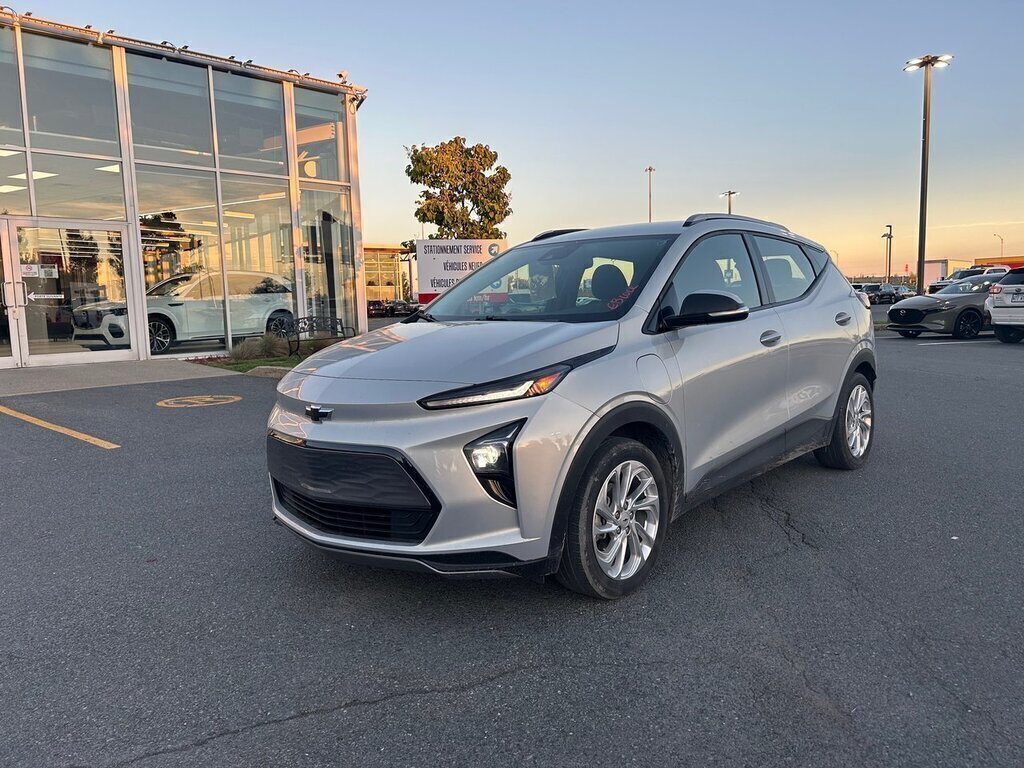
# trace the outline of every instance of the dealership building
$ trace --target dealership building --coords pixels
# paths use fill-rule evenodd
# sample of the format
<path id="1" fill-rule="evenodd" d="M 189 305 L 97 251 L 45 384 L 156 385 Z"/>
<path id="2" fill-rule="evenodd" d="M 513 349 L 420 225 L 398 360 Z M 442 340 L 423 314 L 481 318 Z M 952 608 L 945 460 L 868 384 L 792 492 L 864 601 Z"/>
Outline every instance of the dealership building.
<path id="1" fill-rule="evenodd" d="M 241 337 L 263 334 L 301 316 L 332 316 L 357 329 L 366 328 L 355 113 L 366 96 L 363 88 L 348 83 L 344 73 L 332 81 L 179 48 L 8 13 L 0 12 L 0 368 L 225 353 Z"/>

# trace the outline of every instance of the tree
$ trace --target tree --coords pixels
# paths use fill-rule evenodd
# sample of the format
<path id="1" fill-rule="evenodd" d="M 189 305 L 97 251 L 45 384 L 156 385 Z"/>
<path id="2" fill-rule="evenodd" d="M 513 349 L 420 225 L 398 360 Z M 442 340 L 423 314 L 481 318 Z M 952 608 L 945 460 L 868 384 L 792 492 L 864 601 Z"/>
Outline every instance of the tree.
<path id="1" fill-rule="evenodd" d="M 511 177 L 507 167 L 496 165 L 499 155 L 484 144 L 469 147 L 463 137 L 456 137 L 439 145 L 407 148 L 409 162 L 405 171 L 412 183 L 427 187 L 420 193 L 415 215 L 418 221 L 437 226 L 437 233 L 430 238 L 502 239 L 506 234 L 497 227 L 512 213 L 509 194 L 505 189 Z"/>

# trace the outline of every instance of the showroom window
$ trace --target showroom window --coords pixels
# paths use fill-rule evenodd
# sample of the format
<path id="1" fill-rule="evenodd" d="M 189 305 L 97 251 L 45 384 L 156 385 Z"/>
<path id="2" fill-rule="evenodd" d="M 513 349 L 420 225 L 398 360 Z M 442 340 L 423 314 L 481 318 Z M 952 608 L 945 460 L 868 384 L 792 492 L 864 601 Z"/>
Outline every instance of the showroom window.
<path id="1" fill-rule="evenodd" d="M 3 27 L 0 31 L 0 143 L 9 145 L 24 146 L 24 140 L 18 68 L 17 64 L 14 29 Z"/>
<path id="2" fill-rule="evenodd" d="M 0 214 L 28 214 L 30 210 L 30 200 L 29 196 L 25 152 L 0 149 Z"/>
<path id="3" fill-rule="evenodd" d="M 147 309 L 149 315 L 160 315 L 168 325 L 178 351 L 205 351 L 224 348 L 224 314 L 222 266 L 216 198 L 216 185 L 214 173 L 136 164 L 136 170 Z M 161 338 L 151 339 L 151 351 L 163 353 Z M 159 334 L 168 329 L 157 328 Z"/>
<path id="4" fill-rule="evenodd" d="M 131 53 L 126 54 L 127 61 L 132 137 L 136 161 L 153 161 L 206 166 L 214 166 L 208 69 Z"/>
<path id="5" fill-rule="evenodd" d="M 332 181 L 348 181 L 345 147 L 344 101 L 340 94 L 325 93 L 301 88 L 294 88 L 297 155 L 299 175 L 304 178 Z"/>
<path id="6" fill-rule="evenodd" d="M 105 48 L 27 33 L 22 36 L 30 136 L 33 148 L 113 156 L 120 156 L 117 116 L 112 69 L 111 51 Z"/>
<path id="7" fill-rule="evenodd" d="M 353 255 L 351 211 L 348 192 L 325 186 L 303 184 L 300 191 L 300 217 L 306 280 L 307 314 L 341 318 L 346 325 L 356 325 L 356 273 Z"/>
<path id="8" fill-rule="evenodd" d="M 126 219 L 123 181 L 121 163 L 98 159 L 34 153 L 32 159 L 37 215 L 81 219 L 122 220 Z M 28 177 L 23 173 L 20 178 Z"/>
<path id="9" fill-rule="evenodd" d="M 222 169 L 274 174 L 286 174 L 286 164 L 284 144 L 283 89 L 281 84 L 219 71 L 214 71 L 214 90 L 220 165 Z"/>
<path id="10" fill-rule="evenodd" d="M 295 308 L 294 277 L 294 254 L 292 246 L 292 223 L 287 181 L 222 173 L 221 184 L 225 241 L 225 260 L 229 278 L 235 273 L 246 273 L 246 277 L 256 277 L 282 283 L 287 290 L 277 290 L 257 295 L 231 296 L 229 306 L 233 335 L 261 334 L 270 326 L 274 317 L 294 316 Z"/>

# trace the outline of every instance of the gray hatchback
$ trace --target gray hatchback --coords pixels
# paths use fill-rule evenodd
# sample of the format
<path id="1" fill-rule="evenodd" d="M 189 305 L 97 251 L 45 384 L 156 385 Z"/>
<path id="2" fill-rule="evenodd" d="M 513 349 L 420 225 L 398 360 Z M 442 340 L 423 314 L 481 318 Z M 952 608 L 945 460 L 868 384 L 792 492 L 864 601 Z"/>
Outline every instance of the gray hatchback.
<path id="1" fill-rule="evenodd" d="M 405 321 L 334 345 L 306 360 L 281 381 L 269 421 L 268 456 L 275 518 L 302 538 L 354 562 L 454 575 L 504 572 L 535 576 L 553 574 L 570 589 L 601 598 L 619 598 L 640 586 L 654 565 L 673 519 L 724 490 L 810 450 L 827 466 L 853 470 L 867 461 L 873 441 L 874 338 L 870 312 L 819 245 L 776 224 L 737 216 L 701 214 L 680 222 L 546 233 L 497 257 Z"/>

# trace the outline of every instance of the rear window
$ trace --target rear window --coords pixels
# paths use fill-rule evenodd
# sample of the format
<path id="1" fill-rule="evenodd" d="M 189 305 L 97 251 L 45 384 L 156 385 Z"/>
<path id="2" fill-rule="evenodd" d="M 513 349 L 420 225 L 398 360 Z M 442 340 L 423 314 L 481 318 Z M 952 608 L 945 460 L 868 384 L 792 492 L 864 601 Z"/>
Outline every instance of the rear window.
<path id="1" fill-rule="evenodd" d="M 829 261 L 829 257 L 827 253 L 821 250 L 806 245 L 802 245 L 803 250 L 810 260 L 816 275 L 821 273 L 825 268 Z"/>
<path id="2" fill-rule="evenodd" d="M 1017 268 L 1008 272 L 999 280 L 999 284 L 1004 285 L 1020 285 L 1024 284 L 1024 268 Z"/>

